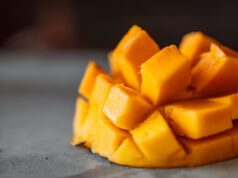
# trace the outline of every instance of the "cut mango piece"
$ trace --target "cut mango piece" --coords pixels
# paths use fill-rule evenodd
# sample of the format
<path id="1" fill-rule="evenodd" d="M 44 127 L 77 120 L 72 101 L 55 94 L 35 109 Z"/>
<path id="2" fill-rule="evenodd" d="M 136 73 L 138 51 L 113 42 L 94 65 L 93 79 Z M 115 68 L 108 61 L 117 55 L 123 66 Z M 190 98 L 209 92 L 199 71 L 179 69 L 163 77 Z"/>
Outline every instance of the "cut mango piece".
<path id="1" fill-rule="evenodd" d="M 230 106 L 232 115 L 232 119 L 238 119 L 238 93 L 234 94 L 233 94 L 220 97 L 212 98 L 208 99 L 211 101 L 223 103 L 228 104 Z"/>
<path id="2" fill-rule="evenodd" d="M 135 25 L 134 25 L 121 40 L 115 49 L 112 53 L 110 61 L 111 61 L 112 71 L 116 72 L 121 74 L 123 79 L 126 83 L 128 85 L 136 89 L 140 89 L 140 80 L 141 80 L 139 72 L 140 65 L 144 62 L 159 50 L 159 47 L 153 39 L 143 30 L 139 27 Z"/>
<path id="3" fill-rule="evenodd" d="M 116 82 L 117 81 L 113 80 L 110 76 L 104 74 L 100 74 L 96 79 L 96 80 L 92 93 L 92 97 L 90 99 L 90 103 L 94 104 L 92 105 L 97 105 L 101 107 L 99 108 L 102 108 L 105 102 L 111 88 Z"/>
<path id="4" fill-rule="evenodd" d="M 236 156 L 237 154 L 238 156 L 238 125 L 234 125 L 232 129 L 225 132 L 227 135 L 231 136 L 233 144 L 233 148 Z"/>
<path id="5" fill-rule="evenodd" d="M 162 50 L 153 56 L 148 60 L 142 64 L 141 69 L 142 81 L 141 90 L 142 94 L 152 101 L 155 104 L 163 104 L 169 102 L 174 97 L 188 86 L 190 82 L 190 64 L 188 58 L 179 51 L 175 45 L 171 45 L 171 46 L 163 48 Z"/>
<path id="6" fill-rule="evenodd" d="M 186 34 L 182 39 L 181 44 L 180 42 L 179 48 L 183 54 L 184 54 L 189 57 L 189 58 L 191 62 L 191 66 L 193 66 L 197 63 L 199 59 L 199 55 L 205 52 L 209 51 L 210 45 L 213 43 L 217 45 L 227 54 L 231 56 L 238 57 L 238 53 L 235 51 L 222 45 L 215 40 L 201 32 L 193 32 Z"/>
<path id="7" fill-rule="evenodd" d="M 148 162 L 144 157 L 143 153 L 142 153 L 134 142 L 132 138 L 131 137 L 127 137 L 118 148 L 109 158 L 112 161 L 122 165 L 133 166 L 139 167 L 144 166 L 145 166 L 149 163 Z"/>
<path id="8" fill-rule="evenodd" d="M 80 94 L 82 94 L 85 98 L 89 99 L 91 96 L 92 91 L 94 86 L 95 80 L 96 82 L 96 77 L 100 74 L 107 73 L 104 70 L 93 61 L 92 61 L 88 63 L 87 68 L 85 72 L 79 88 L 78 90 Z"/>
<path id="9" fill-rule="evenodd" d="M 210 137 L 197 140 L 187 139 L 189 138 L 184 138 L 180 139 L 188 152 L 189 165 L 191 166 L 195 166 L 202 165 L 215 162 L 224 160 L 229 159 L 235 156 L 236 155 L 234 150 L 232 137 L 227 135 L 226 132 L 216 135 Z"/>
<path id="10" fill-rule="evenodd" d="M 98 124 L 96 129 L 94 125 L 92 125 L 91 129 L 95 129 L 95 133 L 91 147 L 92 151 L 97 153 L 101 155 L 102 156 L 107 157 L 109 156 L 118 148 L 125 138 L 129 136 L 129 135 L 127 132 L 116 127 L 109 121 L 103 113 L 101 113 L 96 119 L 98 119 Z"/>
<path id="11" fill-rule="evenodd" d="M 219 47 L 213 44 L 211 46 L 210 52 L 203 55 L 200 60 L 197 64 L 193 69 L 192 71 L 192 75 L 191 86 L 195 89 L 198 94 L 199 92 L 201 96 L 212 96 L 220 94 L 225 94 L 230 92 L 234 92 L 238 91 L 238 59 L 227 56 Z"/>
<path id="12" fill-rule="evenodd" d="M 112 152 L 117 149 L 117 148 L 128 135 L 128 133 L 127 132 L 116 127 L 110 122 L 102 112 L 98 105 L 91 105 L 89 109 L 87 117 L 85 118 L 85 122 L 83 130 L 83 134 L 84 138 L 87 142 L 85 143 L 87 147 L 91 147 L 92 151 L 97 153 L 103 156 L 107 156 L 111 155 Z"/>
<path id="13" fill-rule="evenodd" d="M 194 66 L 197 62 L 199 58 L 198 58 L 200 54 L 205 52 L 209 51 L 209 50 L 211 43 L 216 43 L 216 41 L 204 34 L 200 32 L 191 32 L 193 33 L 189 33 L 184 36 L 180 44 L 179 48 L 183 54 L 184 54 L 189 57 L 191 64 L 191 66 Z"/>
<path id="14" fill-rule="evenodd" d="M 154 163 L 158 166 L 164 166 L 169 164 L 169 162 L 176 160 L 182 159 L 184 158 L 186 154 L 183 148 L 177 140 L 176 138 L 163 117 L 158 111 L 154 111 L 143 123 L 133 130 L 132 129 L 131 133 L 136 144 L 140 149 L 147 159 Z"/>
<path id="15" fill-rule="evenodd" d="M 80 97 L 76 99 L 76 103 L 75 112 L 73 123 L 73 134 L 72 145 L 76 145 L 80 144 L 85 141 L 83 138 L 83 127 L 86 116 L 88 112 L 89 104 L 85 100 Z"/>
<path id="16" fill-rule="evenodd" d="M 152 106 L 135 90 L 125 86 L 121 84 L 112 87 L 104 105 L 103 110 L 103 111 L 107 117 L 111 120 L 114 125 L 118 127 L 123 129 L 130 130 L 132 129 L 143 120 L 145 115 L 149 112 Z"/>
<path id="17" fill-rule="evenodd" d="M 174 127 L 176 131 L 176 133 L 183 136 L 184 135 L 190 138 L 196 139 L 212 135 L 232 128 L 232 120 L 231 116 L 230 107 L 228 104 L 218 103 L 205 100 L 198 100 L 196 101 L 180 102 L 165 107 L 165 111 L 167 116 L 172 120 L 171 123 Z"/>

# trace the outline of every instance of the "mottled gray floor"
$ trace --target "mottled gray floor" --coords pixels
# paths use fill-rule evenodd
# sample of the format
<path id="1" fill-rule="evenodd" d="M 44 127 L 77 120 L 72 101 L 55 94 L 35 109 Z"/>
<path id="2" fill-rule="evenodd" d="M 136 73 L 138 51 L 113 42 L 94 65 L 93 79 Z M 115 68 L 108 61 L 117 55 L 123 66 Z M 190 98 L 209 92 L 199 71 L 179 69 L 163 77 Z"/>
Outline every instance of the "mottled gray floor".
<path id="1" fill-rule="evenodd" d="M 79 178 L 83 177 L 118 178 L 140 178 L 144 177 L 148 178 L 157 177 L 161 178 L 168 177 L 177 177 L 182 178 L 191 177 L 195 178 L 206 177 L 222 178 L 223 177 L 238 177 L 238 159 L 233 160 L 198 168 L 170 169 L 137 169 L 119 166 L 113 164 L 97 156 L 92 154 L 87 150 L 81 147 L 77 148 L 71 147 L 69 143 L 71 136 L 71 126 L 74 109 L 74 103 L 77 92 L 77 87 L 80 80 L 88 59 L 98 59 L 100 64 L 106 67 L 105 58 L 105 53 L 94 51 L 86 51 L 79 53 L 49 53 L 33 54 L 19 53 L 11 54 L 7 52 L 0 53 L 0 177 L 34 178 L 43 177 L 47 177 L 51 178 L 58 177 Z"/>

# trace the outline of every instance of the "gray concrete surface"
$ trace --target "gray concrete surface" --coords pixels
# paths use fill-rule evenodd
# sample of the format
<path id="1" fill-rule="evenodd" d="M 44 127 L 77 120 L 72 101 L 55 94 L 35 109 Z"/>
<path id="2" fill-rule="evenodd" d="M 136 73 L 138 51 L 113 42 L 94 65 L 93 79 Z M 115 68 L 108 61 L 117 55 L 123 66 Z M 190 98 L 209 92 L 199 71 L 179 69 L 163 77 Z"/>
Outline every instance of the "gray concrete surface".
<path id="1" fill-rule="evenodd" d="M 40 177 L 49 178 L 59 177 L 78 178 L 94 177 L 101 178 L 143 178 L 163 177 L 182 178 L 191 177 L 195 178 L 206 177 L 222 178 L 228 177 L 238 178 L 238 159 L 236 159 L 198 168 L 158 169 L 138 169 L 119 166 L 111 163 L 104 159 L 90 153 L 89 151 L 82 147 L 77 148 L 70 146 L 72 117 L 74 112 L 74 104 L 77 93 L 77 87 L 80 80 L 88 59 L 97 59 L 100 64 L 106 67 L 105 56 L 105 52 L 89 51 L 77 53 L 47 53 L 35 54 L 19 53 L 11 54 L 7 52 L 0 53 L 0 178 L 7 178 L 13 177 L 22 178 L 36 178 Z"/>

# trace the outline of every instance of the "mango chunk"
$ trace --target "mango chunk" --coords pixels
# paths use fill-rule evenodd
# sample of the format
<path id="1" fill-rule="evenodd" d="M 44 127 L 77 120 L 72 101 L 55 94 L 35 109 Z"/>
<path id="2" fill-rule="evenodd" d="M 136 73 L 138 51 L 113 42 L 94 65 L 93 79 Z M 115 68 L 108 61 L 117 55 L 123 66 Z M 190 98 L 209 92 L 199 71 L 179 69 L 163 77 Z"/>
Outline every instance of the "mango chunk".
<path id="1" fill-rule="evenodd" d="M 144 63 L 142 64 L 141 69 L 142 80 L 141 89 L 142 94 L 152 101 L 156 105 L 163 104 L 170 101 L 174 97 L 188 86 L 190 82 L 190 64 L 188 58 L 179 51 L 175 45 L 171 45 L 171 46 L 163 48 L 160 52 L 157 53 Z"/>
<path id="2" fill-rule="evenodd" d="M 210 45 L 213 43 L 217 45 L 227 54 L 231 56 L 238 57 L 238 53 L 235 51 L 227 47 L 226 47 L 219 43 L 215 40 L 201 32 L 193 32 L 186 34 L 182 39 L 181 44 L 180 42 L 179 48 L 183 54 L 187 56 L 190 60 L 191 64 L 191 66 L 194 66 L 199 60 L 199 55 L 205 52 L 209 51 Z"/>
<path id="3" fill-rule="evenodd" d="M 169 164 L 169 162 L 176 160 L 182 159 L 184 158 L 186 154 L 182 146 L 181 145 L 177 140 L 170 128 L 163 117 L 158 111 L 154 111 L 147 119 L 136 128 L 135 129 L 131 131 L 132 136 L 136 144 L 148 160 L 152 162 L 158 166 L 164 166 Z"/>
<path id="4" fill-rule="evenodd" d="M 140 89 L 140 82 L 141 78 L 139 72 L 139 66 L 159 50 L 159 47 L 153 39 L 149 36 L 147 32 L 135 25 L 131 27 L 131 28 L 119 43 L 115 49 L 112 53 L 110 59 L 113 73 L 114 72 L 116 72 L 121 74 L 123 79 L 126 83 L 127 85 L 132 87 L 136 89 Z"/>
<path id="5" fill-rule="evenodd" d="M 238 91 L 238 59 L 231 57 L 227 56 L 217 45 L 213 44 L 212 44 L 209 52 L 202 55 L 201 59 L 193 69 L 192 72 L 191 86 L 195 89 L 198 94 L 199 92 L 201 96 L 212 96 L 220 94 L 232 93 Z"/>
<path id="6" fill-rule="evenodd" d="M 205 138 L 197 140 L 195 140 L 187 138 L 182 138 L 180 139 L 188 152 L 188 162 L 190 166 L 195 166 L 202 165 L 215 162 L 224 160 L 229 159 L 235 156 L 236 155 L 234 151 L 233 142 L 232 137 L 228 135 L 225 132 L 220 134 Z"/>
<path id="7" fill-rule="evenodd" d="M 86 141 L 85 145 L 88 147 L 91 147 L 92 151 L 106 157 L 112 154 L 118 147 L 127 136 L 128 138 L 128 134 L 127 132 L 116 127 L 110 122 L 102 112 L 99 107 L 98 105 L 91 105 L 89 109 L 88 114 L 85 120 L 85 122 L 83 130 L 83 134 L 84 138 Z"/>
<path id="8" fill-rule="evenodd" d="M 233 128 L 225 132 L 225 133 L 231 137 L 233 142 L 233 147 L 236 157 L 238 154 L 238 125 L 234 125 Z"/>
<path id="9" fill-rule="evenodd" d="M 90 103 L 94 104 L 92 105 L 97 105 L 101 107 L 99 108 L 102 108 L 105 102 L 111 88 L 116 82 L 117 81 L 113 80 L 110 76 L 104 74 L 100 74 L 96 79 L 95 84 L 93 89 L 91 98 L 90 99 Z"/>
<path id="10" fill-rule="evenodd" d="M 102 156 L 107 157 L 109 156 L 118 148 L 125 138 L 129 136 L 129 134 L 125 131 L 118 128 L 113 125 L 103 113 L 102 112 L 98 118 L 98 124 L 96 130 L 93 125 L 91 129 L 95 129 L 95 133 L 91 147 L 92 151 L 97 153 L 101 155 Z"/>
<path id="11" fill-rule="evenodd" d="M 86 116 L 88 112 L 89 104 L 83 98 L 79 97 L 76 101 L 75 113 L 73 123 L 73 138 L 71 143 L 72 145 L 76 145 L 80 144 L 85 141 L 83 138 L 83 127 Z"/>
<path id="12" fill-rule="evenodd" d="M 123 165 L 140 167 L 142 166 L 146 166 L 148 163 L 149 162 L 145 159 L 143 154 L 136 145 L 131 137 L 127 137 L 118 148 L 108 159 L 119 164 Z"/>
<path id="13" fill-rule="evenodd" d="M 238 93 L 236 93 L 234 94 L 228 95 L 220 97 L 212 98 L 208 99 L 211 101 L 223 103 L 228 104 L 230 106 L 232 115 L 232 119 L 238 119 Z"/>
<path id="14" fill-rule="evenodd" d="M 107 117 L 111 120 L 114 125 L 122 129 L 130 130 L 132 129 L 143 120 L 145 115 L 149 112 L 152 106 L 148 103 L 148 101 L 141 96 L 136 90 L 132 89 L 121 84 L 119 84 L 112 87 L 109 93 L 103 108 L 103 111 Z"/>
<path id="15" fill-rule="evenodd" d="M 200 54 L 205 52 L 209 51 L 209 46 L 210 48 L 211 43 L 216 43 L 216 41 L 206 35 L 201 32 L 193 32 L 186 34 L 182 39 L 181 44 L 180 42 L 179 48 L 184 55 L 188 56 L 188 57 L 190 60 L 192 66 L 194 66 L 197 62 L 199 58 L 198 57 Z"/>
<path id="16" fill-rule="evenodd" d="M 96 82 L 96 77 L 100 74 L 105 74 L 106 72 L 99 66 L 93 61 L 90 61 L 87 66 L 87 68 L 84 74 L 83 78 L 79 87 L 78 92 L 84 96 L 85 98 L 89 99 L 91 96 L 92 91 L 94 86 L 95 80 Z"/>
<path id="17" fill-rule="evenodd" d="M 197 139 L 215 134 L 232 128 L 232 120 L 231 115 L 230 108 L 228 104 L 218 103 L 205 100 L 197 100 L 195 101 L 181 102 L 170 105 L 165 107 L 165 111 L 167 116 L 171 119 L 171 123 L 173 126 L 177 134 L 184 136 L 184 135 L 188 137 L 193 139 Z"/>

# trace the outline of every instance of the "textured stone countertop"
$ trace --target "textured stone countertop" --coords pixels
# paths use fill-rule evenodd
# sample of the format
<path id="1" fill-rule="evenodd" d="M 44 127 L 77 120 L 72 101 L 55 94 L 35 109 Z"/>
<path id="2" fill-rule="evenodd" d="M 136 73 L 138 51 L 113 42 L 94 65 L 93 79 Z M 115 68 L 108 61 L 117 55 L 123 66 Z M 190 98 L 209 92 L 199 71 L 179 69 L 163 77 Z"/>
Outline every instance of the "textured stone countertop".
<path id="1" fill-rule="evenodd" d="M 206 166 L 195 168 L 157 169 L 138 169 L 119 166 L 115 165 L 100 157 L 92 154 L 83 147 L 75 148 L 69 144 L 71 137 L 71 127 L 74 110 L 74 105 L 78 84 L 81 78 L 88 60 L 89 59 L 97 59 L 98 63 L 106 67 L 106 53 L 102 51 L 90 51 L 59 53 L 55 52 L 47 53 L 23 53 L 25 52 L 12 53 L 6 52 L 0 52 L 0 177 L 35 178 L 41 177 L 48 178 L 60 177 L 77 178 L 85 177 L 110 178 L 140 178 L 144 177 L 149 178 L 157 177 L 162 178 L 166 177 L 181 178 L 191 177 L 196 178 L 200 178 L 208 177 L 213 178 L 238 177 L 238 159 L 236 159 Z"/>

